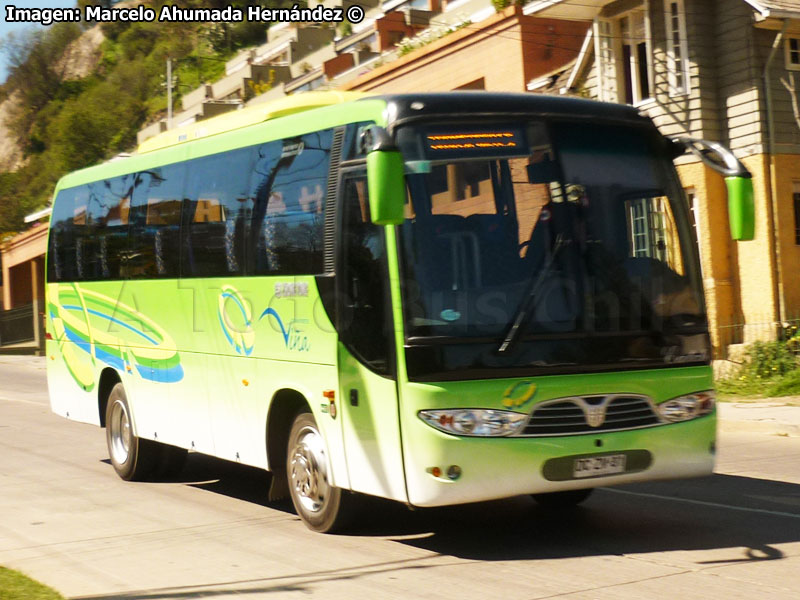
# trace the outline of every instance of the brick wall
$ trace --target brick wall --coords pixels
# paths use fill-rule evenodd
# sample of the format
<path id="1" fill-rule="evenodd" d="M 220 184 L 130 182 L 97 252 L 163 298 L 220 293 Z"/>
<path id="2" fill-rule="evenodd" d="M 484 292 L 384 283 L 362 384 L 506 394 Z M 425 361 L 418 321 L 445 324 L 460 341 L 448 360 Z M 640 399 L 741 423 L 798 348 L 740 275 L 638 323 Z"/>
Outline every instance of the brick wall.
<path id="1" fill-rule="evenodd" d="M 740 331 L 732 329 L 732 325 L 741 323 L 743 319 L 739 295 L 738 272 L 734 267 L 737 244 L 731 240 L 728 224 L 727 195 L 723 177 L 698 162 L 677 166 L 683 188 L 694 188 L 699 218 L 697 229 L 703 280 L 712 344 L 718 356 L 728 345 L 742 341 L 734 336 Z"/>
<path id="2" fill-rule="evenodd" d="M 796 245 L 795 232 L 795 216 L 793 202 L 793 189 L 795 183 L 800 183 L 800 156 L 784 154 L 775 156 L 773 160 L 773 176 L 776 193 L 778 213 L 776 217 L 779 230 L 779 244 L 778 248 L 779 262 L 782 272 L 782 279 L 786 316 L 790 318 L 800 318 L 800 246 Z"/>

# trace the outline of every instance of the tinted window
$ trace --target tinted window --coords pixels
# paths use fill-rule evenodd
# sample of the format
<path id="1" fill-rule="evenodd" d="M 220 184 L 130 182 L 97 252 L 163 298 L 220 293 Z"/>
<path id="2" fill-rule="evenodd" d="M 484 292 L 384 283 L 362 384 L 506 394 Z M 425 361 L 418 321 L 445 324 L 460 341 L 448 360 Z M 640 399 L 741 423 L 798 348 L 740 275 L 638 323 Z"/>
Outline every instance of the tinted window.
<path id="1" fill-rule="evenodd" d="M 272 142 L 258 147 L 253 184 L 253 194 L 256 199 L 253 236 L 254 270 L 256 274 L 315 274 L 324 271 L 324 216 L 331 145 L 333 132 L 328 130 L 278 142 Z"/>
<path id="2" fill-rule="evenodd" d="M 378 373 L 387 374 L 391 372 L 390 350 L 391 330 L 388 308 L 389 304 L 388 275 L 383 228 L 372 223 L 370 216 L 366 175 L 360 174 L 346 178 L 343 185 L 342 250 L 343 294 L 341 332 L 342 340 L 362 362 Z"/>
<path id="3" fill-rule="evenodd" d="M 143 171 L 137 174 L 131 210 L 129 278 L 178 277 L 180 261 L 180 230 L 182 195 L 186 169 L 185 164 L 175 164 Z"/>
<path id="4" fill-rule="evenodd" d="M 48 281 L 70 281 L 116 279 L 124 277 L 129 256 L 128 235 L 128 226 L 134 175 L 126 175 L 64 190 L 57 195 L 52 220 L 48 261 Z"/>
<path id="5" fill-rule="evenodd" d="M 123 277 L 128 257 L 128 229 L 134 174 L 95 182 L 85 186 L 88 194 L 87 214 L 89 223 L 89 234 L 93 251 L 91 270 L 93 279 L 119 279 Z"/>
<path id="6" fill-rule="evenodd" d="M 276 141 L 71 188 L 60 192 L 53 213 L 48 276 L 51 281 L 176 277 L 215 277 L 247 274 L 314 274 L 323 272 L 325 208 L 333 131 L 328 130 L 280 141 Z M 355 127 L 350 126 L 348 145 L 354 145 Z"/>
<path id="7" fill-rule="evenodd" d="M 253 159 L 253 150 L 249 148 L 193 160 L 188 163 L 182 255 L 182 275 L 190 277 L 210 277 L 243 274 L 246 256 L 245 247 L 248 224 L 252 214 L 252 200 L 249 193 L 249 188 Z"/>
<path id="8" fill-rule="evenodd" d="M 49 240 L 48 267 L 48 281 L 70 281 L 76 278 L 77 270 L 75 266 L 75 215 L 80 212 L 75 202 L 76 192 L 75 188 L 60 191 L 54 205 L 54 209 L 51 218 L 51 230 Z"/>
<path id="9" fill-rule="evenodd" d="M 346 129 L 342 150 L 342 160 L 351 160 L 361 158 L 366 158 L 360 147 L 360 132 L 366 127 L 372 124 L 371 122 L 361 122 L 348 125 Z"/>

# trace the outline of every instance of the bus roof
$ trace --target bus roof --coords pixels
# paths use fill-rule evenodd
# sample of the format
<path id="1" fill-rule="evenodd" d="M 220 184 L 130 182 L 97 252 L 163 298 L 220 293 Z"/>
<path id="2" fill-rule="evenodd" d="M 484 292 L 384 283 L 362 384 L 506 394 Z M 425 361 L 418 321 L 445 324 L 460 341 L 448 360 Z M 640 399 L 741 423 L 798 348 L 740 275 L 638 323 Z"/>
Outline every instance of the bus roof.
<path id="1" fill-rule="evenodd" d="M 387 125 L 390 130 L 409 121 L 434 118 L 461 119 L 472 119 L 479 116 L 507 118 L 511 119 L 538 116 L 561 118 L 573 118 L 643 124 L 651 122 L 639 112 L 637 108 L 628 105 L 604 102 L 588 99 L 531 93 L 472 91 L 454 91 L 411 94 L 403 93 L 372 96 L 386 102 L 388 119 Z"/>
<path id="2" fill-rule="evenodd" d="M 276 118 L 312 109 L 356 100 L 368 96 L 359 92 L 322 91 L 320 92 L 307 92 L 278 99 L 227 113 L 208 119 L 166 131 L 143 142 L 138 148 L 138 153 L 142 154 L 194 140 L 241 128 Z"/>

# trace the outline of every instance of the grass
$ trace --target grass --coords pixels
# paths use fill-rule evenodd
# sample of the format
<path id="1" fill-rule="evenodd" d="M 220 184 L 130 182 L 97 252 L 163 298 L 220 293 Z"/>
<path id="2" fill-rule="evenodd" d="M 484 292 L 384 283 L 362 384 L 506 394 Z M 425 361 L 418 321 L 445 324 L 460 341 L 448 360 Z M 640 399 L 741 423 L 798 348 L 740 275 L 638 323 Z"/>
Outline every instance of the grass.
<path id="1" fill-rule="evenodd" d="M 796 369 L 782 375 L 777 375 L 770 378 L 756 378 L 745 375 L 728 379 L 720 379 L 715 382 L 717 392 L 723 396 L 737 397 L 751 397 L 760 398 L 765 397 L 800 396 L 800 369 Z"/>
<path id="2" fill-rule="evenodd" d="M 63 596 L 49 587 L 43 585 L 16 571 L 0 567 L 0 600 L 64 600 Z"/>

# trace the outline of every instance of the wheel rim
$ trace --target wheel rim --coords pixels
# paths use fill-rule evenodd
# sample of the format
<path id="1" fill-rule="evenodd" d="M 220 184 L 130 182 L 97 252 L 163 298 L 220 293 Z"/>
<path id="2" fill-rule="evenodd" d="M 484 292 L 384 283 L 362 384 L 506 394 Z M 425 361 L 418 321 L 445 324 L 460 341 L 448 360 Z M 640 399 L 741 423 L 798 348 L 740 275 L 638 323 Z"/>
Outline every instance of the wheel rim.
<path id="1" fill-rule="evenodd" d="M 324 449 L 324 444 L 320 433 L 310 426 L 306 426 L 300 432 L 291 453 L 290 466 L 291 487 L 295 497 L 306 512 L 316 513 L 322 510 L 328 498 L 330 487 L 327 477 L 327 464 Z"/>
<path id="2" fill-rule="evenodd" d="M 132 435 L 128 413 L 126 406 L 121 401 L 117 400 L 112 406 L 111 417 L 110 421 L 107 425 L 110 435 L 110 450 L 111 456 L 115 463 L 122 465 L 129 459 Z"/>

